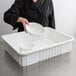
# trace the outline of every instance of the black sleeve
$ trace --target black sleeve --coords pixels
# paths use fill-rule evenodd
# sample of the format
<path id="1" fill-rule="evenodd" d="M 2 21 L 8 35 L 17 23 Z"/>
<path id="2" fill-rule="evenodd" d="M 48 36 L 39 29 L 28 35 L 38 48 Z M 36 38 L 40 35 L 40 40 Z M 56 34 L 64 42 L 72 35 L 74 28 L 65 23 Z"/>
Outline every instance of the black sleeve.
<path id="1" fill-rule="evenodd" d="M 13 29 L 17 27 L 16 22 L 20 14 L 21 4 L 20 0 L 15 0 L 14 4 L 11 6 L 12 7 L 8 9 L 4 14 L 4 21 L 7 23 L 12 25 L 13 27 Z"/>
<path id="2" fill-rule="evenodd" d="M 49 26 L 53 28 L 54 30 L 56 28 L 55 23 L 54 10 L 53 4 L 51 0 L 50 6 L 50 10 L 49 21 Z"/>

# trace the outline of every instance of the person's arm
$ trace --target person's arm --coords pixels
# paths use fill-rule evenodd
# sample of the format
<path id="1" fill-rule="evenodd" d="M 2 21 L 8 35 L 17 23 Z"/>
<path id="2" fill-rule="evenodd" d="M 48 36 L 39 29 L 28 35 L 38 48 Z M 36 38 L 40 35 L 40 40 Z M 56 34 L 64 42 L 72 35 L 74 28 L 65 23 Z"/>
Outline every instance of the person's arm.
<path id="1" fill-rule="evenodd" d="M 50 5 L 50 9 L 49 22 L 49 26 L 53 28 L 54 30 L 56 28 L 55 23 L 54 10 L 52 1 L 51 1 Z"/>
<path id="2" fill-rule="evenodd" d="M 20 17 L 21 7 L 23 4 L 23 0 L 15 0 L 14 4 L 11 6 L 12 7 L 8 9 L 4 14 L 4 21 L 9 24 L 13 26 L 13 29 L 15 29 L 19 26 L 18 25 L 17 23 L 21 23 L 21 26 L 22 24 L 24 28 L 25 26 L 28 22 L 29 21 L 25 18 Z M 24 29 L 25 31 L 25 28 Z"/>
<path id="3" fill-rule="evenodd" d="M 17 20 L 18 19 L 20 14 L 21 4 L 20 0 L 15 0 L 14 4 L 11 6 L 12 7 L 8 9 L 4 14 L 4 21 L 9 24 L 11 24 L 14 28 L 18 26 L 15 25 Z"/>

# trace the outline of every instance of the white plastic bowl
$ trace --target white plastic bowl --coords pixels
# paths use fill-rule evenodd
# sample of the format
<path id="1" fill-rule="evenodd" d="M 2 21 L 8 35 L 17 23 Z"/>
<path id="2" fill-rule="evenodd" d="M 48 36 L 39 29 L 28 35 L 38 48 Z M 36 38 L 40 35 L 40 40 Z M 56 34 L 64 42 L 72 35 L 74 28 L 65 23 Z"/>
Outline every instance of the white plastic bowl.
<path id="1" fill-rule="evenodd" d="M 29 25 L 26 25 L 26 29 L 27 33 L 29 33 L 33 35 L 39 36 L 43 34 L 44 32 L 44 28 L 41 24 L 34 22 L 30 22 Z"/>

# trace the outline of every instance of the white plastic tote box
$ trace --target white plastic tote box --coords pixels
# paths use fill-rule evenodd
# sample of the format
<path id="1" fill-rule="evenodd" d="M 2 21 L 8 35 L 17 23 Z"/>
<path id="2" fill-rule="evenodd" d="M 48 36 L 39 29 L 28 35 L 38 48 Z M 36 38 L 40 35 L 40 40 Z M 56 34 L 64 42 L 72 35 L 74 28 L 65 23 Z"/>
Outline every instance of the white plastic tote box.
<path id="1" fill-rule="evenodd" d="M 45 31 L 43 35 L 40 37 L 38 37 L 32 36 L 25 32 L 21 32 L 5 35 L 3 35 L 2 38 L 5 44 L 6 48 L 5 48 L 8 53 L 22 66 L 26 66 L 39 62 L 43 60 L 45 60 L 52 57 L 63 54 L 69 52 L 70 52 L 71 48 L 71 45 L 74 39 L 73 37 L 67 35 L 56 30 L 54 30 L 48 27 L 44 27 Z M 25 45 L 25 48 L 20 47 L 22 46 L 24 47 Z"/>

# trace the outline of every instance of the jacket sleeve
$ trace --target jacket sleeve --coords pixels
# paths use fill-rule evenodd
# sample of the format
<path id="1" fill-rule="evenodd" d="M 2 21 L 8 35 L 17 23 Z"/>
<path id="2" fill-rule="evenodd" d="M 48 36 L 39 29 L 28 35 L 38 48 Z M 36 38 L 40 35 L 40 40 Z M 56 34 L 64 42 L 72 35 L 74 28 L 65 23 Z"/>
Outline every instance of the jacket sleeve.
<path id="1" fill-rule="evenodd" d="M 51 1 L 50 5 L 50 9 L 49 22 L 49 26 L 53 28 L 54 30 L 56 28 L 55 23 L 55 18 L 54 13 L 54 9 L 52 1 Z"/>
<path id="2" fill-rule="evenodd" d="M 16 24 L 18 24 L 16 22 L 20 14 L 21 5 L 20 0 L 15 0 L 14 4 L 11 6 L 12 7 L 8 9 L 4 14 L 4 21 L 9 24 L 13 26 L 13 30 L 14 29 L 18 27 Z"/>

